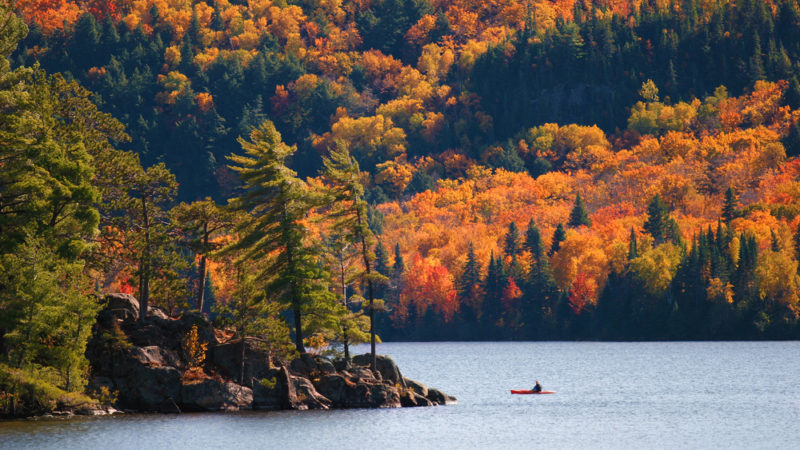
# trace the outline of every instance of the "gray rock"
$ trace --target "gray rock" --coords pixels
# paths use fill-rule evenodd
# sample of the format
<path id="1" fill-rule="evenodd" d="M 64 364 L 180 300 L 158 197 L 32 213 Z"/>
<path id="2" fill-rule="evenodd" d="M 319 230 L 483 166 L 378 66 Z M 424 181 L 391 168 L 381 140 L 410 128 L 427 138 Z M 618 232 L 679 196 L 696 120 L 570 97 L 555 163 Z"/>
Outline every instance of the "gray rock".
<path id="1" fill-rule="evenodd" d="M 407 387 L 413 390 L 417 394 L 423 397 L 428 397 L 428 387 L 424 384 L 404 377 L 404 381 Z"/>
<path id="2" fill-rule="evenodd" d="M 339 408 L 384 408 L 400 406 L 400 397 L 398 391 L 394 387 L 383 384 L 373 378 L 369 381 L 352 377 L 348 378 L 345 372 L 341 374 L 328 374 L 321 377 L 314 384 L 318 392 L 332 401 L 332 407 Z"/>
<path id="3" fill-rule="evenodd" d="M 276 410 L 289 408 L 288 399 L 288 391 L 287 382 L 282 369 L 271 369 L 270 373 L 266 376 L 260 379 L 251 379 L 250 383 L 253 389 L 253 409 L 260 410 Z"/>
<path id="4" fill-rule="evenodd" d="M 445 394 L 437 389 L 429 388 L 427 398 L 429 400 L 434 404 L 439 405 L 453 404 L 457 403 L 457 399 L 454 397 Z"/>
<path id="5" fill-rule="evenodd" d="M 329 409 L 331 402 L 329 399 L 317 392 L 314 386 L 309 379 L 290 375 L 290 381 L 289 385 L 293 387 L 292 389 L 294 396 L 289 398 L 291 404 L 293 409 L 301 410 L 314 409 Z"/>
<path id="6" fill-rule="evenodd" d="M 182 364 L 176 352 L 156 346 L 148 346 L 144 347 L 134 347 L 131 351 L 129 355 L 141 364 L 152 366 L 167 366 L 180 367 Z"/>
<path id="7" fill-rule="evenodd" d="M 139 315 L 140 307 L 138 300 L 130 294 L 116 293 L 107 294 L 105 298 L 106 304 L 105 310 L 109 311 L 116 319 L 124 321 L 138 319 Z"/>
<path id="8" fill-rule="evenodd" d="M 395 386 L 399 385 L 399 387 L 403 388 L 407 387 L 398 367 L 390 357 L 383 355 L 376 355 L 376 367 L 383 380 L 390 383 Z M 371 365 L 371 354 L 364 354 L 362 355 L 358 355 L 353 358 L 353 364 L 357 366 L 368 367 Z"/>
<path id="9" fill-rule="evenodd" d="M 235 380 L 240 380 L 241 362 L 241 340 L 229 342 L 215 345 L 209 349 L 209 362 L 215 366 L 223 376 Z M 246 351 L 244 377 L 246 383 L 252 380 L 259 380 L 263 378 L 270 378 L 275 376 L 275 370 L 270 364 L 268 352 L 258 346 L 257 340 L 249 339 L 245 339 Z"/>
<path id="10" fill-rule="evenodd" d="M 230 382 L 226 382 L 214 379 L 208 379 L 200 382 L 183 384 L 181 388 L 181 406 L 184 411 L 237 411 L 243 409 L 251 409 L 253 401 L 253 393 L 250 388 Z"/>
<path id="11" fill-rule="evenodd" d="M 126 408 L 131 408 L 143 411 L 159 411 L 163 403 L 168 400 L 176 401 L 180 398 L 181 384 L 181 376 L 179 371 L 173 367 L 151 367 L 144 365 L 136 364 L 126 377 L 115 378 L 114 383 L 119 393 L 118 398 L 119 404 Z"/>
<path id="12" fill-rule="evenodd" d="M 406 389 L 408 390 L 404 390 L 400 396 L 401 404 L 404 407 L 414 407 L 429 406 L 433 406 L 433 403 L 425 397 L 417 393 L 410 389 Z"/>

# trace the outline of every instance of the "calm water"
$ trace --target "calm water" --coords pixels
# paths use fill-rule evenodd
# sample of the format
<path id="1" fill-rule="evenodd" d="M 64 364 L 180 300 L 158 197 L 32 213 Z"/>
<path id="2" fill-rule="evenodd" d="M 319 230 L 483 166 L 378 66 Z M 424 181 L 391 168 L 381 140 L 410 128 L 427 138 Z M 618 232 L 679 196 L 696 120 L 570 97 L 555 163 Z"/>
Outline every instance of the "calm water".
<path id="1" fill-rule="evenodd" d="M 458 397 L 459 405 L 412 409 L 213 414 L 157 415 L 135 415 L 100 418 L 57 419 L 0 423 L 0 448 L 316 448 L 325 449 L 360 448 L 800 448 L 800 342 L 666 343 L 558 343 L 399 343 L 379 345 L 379 352 L 391 355 L 406 375 Z M 532 396 L 510 395 L 509 388 L 530 388 L 537 378 L 556 395 Z"/>

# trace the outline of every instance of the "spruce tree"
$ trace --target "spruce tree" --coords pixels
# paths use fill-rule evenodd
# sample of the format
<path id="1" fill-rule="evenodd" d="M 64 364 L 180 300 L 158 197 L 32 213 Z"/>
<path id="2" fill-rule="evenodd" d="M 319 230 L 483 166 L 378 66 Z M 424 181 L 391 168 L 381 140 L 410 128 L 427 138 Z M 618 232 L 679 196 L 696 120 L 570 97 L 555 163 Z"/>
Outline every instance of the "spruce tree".
<path id="1" fill-rule="evenodd" d="M 732 220 L 736 217 L 737 213 L 737 201 L 736 194 L 730 186 L 725 192 L 724 203 L 722 213 L 722 218 L 728 226 Z"/>
<path id="2" fill-rule="evenodd" d="M 553 235 L 551 247 L 548 255 L 551 256 L 559 250 L 561 244 L 566 238 L 566 232 L 564 228 L 563 224 L 559 223 L 556 228 Z"/>
<path id="3" fill-rule="evenodd" d="M 470 242 L 467 254 L 467 260 L 464 266 L 462 274 L 458 281 L 458 293 L 461 300 L 462 315 L 464 315 L 467 321 L 472 322 L 476 320 L 479 312 L 478 310 L 480 301 L 481 283 L 481 266 L 475 254 L 473 244 Z"/>
<path id="4" fill-rule="evenodd" d="M 308 232 L 303 222 L 314 204 L 314 192 L 286 165 L 286 161 L 297 149 L 282 142 L 280 135 L 271 122 L 265 121 L 259 128 L 251 131 L 250 140 L 238 139 L 246 155 L 232 155 L 227 158 L 233 163 L 232 169 L 238 173 L 244 185 L 244 194 L 231 200 L 232 206 L 250 215 L 236 229 L 240 236 L 239 240 L 228 247 L 227 251 L 242 250 L 241 262 L 247 259 L 262 261 L 258 278 L 269 294 L 292 310 L 294 319 L 295 347 L 298 352 L 305 354 L 303 320 L 304 314 L 318 310 L 325 311 L 333 302 L 332 295 L 327 288 L 325 281 L 327 277 L 318 261 L 318 249 L 308 245 L 306 239 Z"/>
<path id="5" fill-rule="evenodd" d="M 387 256 L 386 250 L 382 242 L 382 240 L 378 239 L 374 252 L 375 256 L 375 271 L 380 274 L 385 276 L 389 276 L 390 274 L 388 255 Z"/>
<path id="6" fill-rule="evenodd" d="M 405 271 L 404 261 L 399 244 L 400 243 L 396 243 L 395 249 L 395 253 L 393 266 L 392 273 L 393 278 L 402 276 Z"/>
<path id="7" fill-rule="evenodd" d="M 504 250 L 506 255 L 512 257 L 516 255 L 519 251 L 519 242 L 520 238 L 519 235 L 519 231 L 515 223 L 513 221 L 509 224 L 508 231 L 505 236 L 504 241 Z"/>
<path id="8" fill-rule="evenodd" d="M 669 216 L 668 217 L 669 212 L 666 204 L 658 194 L 656 194 L 648 205 L 648 218 L 644 225 L 644 229 L 653 237 L 656 245 L 662 244 L 665 240 L 667 232 Z"/>
<path id="9" fill-rule="evenodd" d="M 575 203 L 571 211 L 568 226 L 574 228 L 578 227 L 583 226 L 591 227 L 591 221 L 589 217 L 586 209 L 581 197 L 579 193 L 576 196 Z"/>
<path id="10" fill-rule="evenodd" d="M 532 219 L 530 220 L 526 234 L 525 245 L 534 260 L 539 261 L 544 253 L 544 248 L 541 237 L 540 231 Z"/>
<path id="11" fill-rule="evenodd" d="M 631 229 L 629 243 L 628 261 L 636 258 L 639 256 L 638 249 L 637 239 L 635 231 L 632 227 Z"/>

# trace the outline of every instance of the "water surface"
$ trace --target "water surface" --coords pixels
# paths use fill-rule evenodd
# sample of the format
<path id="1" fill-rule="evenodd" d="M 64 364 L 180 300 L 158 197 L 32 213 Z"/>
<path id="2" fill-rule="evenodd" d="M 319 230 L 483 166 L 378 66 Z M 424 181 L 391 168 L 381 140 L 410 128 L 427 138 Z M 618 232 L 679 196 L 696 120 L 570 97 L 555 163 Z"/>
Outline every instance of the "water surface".
<path id="1" fill-rule="evenodd" d="M 303 449 L 378 448 L 799 448 L 800 432 L 800 342 L 536 343 L 511 343 L 389 343 L 379 345 L 379 353 L 392 355 L 404 374 L 457 397 L 460 403 L 441 407 L 370 410 L 255 412 L 217 414 L 143 415 L 0 422 L 0 448 L 299 448 Z M 555 395 L 526 396 L 510 395 L 509 389 L 530 388 L 538 378 L 545 389 L 558 391 Z"/>

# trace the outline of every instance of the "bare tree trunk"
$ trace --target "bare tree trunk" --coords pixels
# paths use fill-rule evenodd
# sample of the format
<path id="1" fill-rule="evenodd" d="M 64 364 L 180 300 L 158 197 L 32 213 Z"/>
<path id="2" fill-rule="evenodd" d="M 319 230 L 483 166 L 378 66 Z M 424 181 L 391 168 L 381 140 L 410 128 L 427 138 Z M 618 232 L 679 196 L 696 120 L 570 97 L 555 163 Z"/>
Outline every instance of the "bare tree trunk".
<path id="1" fill-rule="evenodd" d="M 375 318 L 373 282 L 371 276 L 371 267 L 368 255 L 368 250 L 366 242 L 366 237 L 362 231 L 360 238 L 362 249 L 362 255 L 366 274 L 368 289 L 369 308 L 370 328 L 371 360 L 371 369 L 376 371 L 376 346 L 375 323 L 374 316 Z M 361 229 L 363 221 L 360 210 L 357 213 L 357 218 L 359 229 Z"/>
<path id="2" fill-rule="evenodd" d="M 150 253 L 151 249 L 150 236 L 150 225 L 146 199 L 142 197 L 143 228 L 145 233 L 145 245 L 141 261 L 140 274 L 140 322 L 143 323 L 146 321 L 149 303 L 149 286 L 150 264 Z"/>
<path id="3" fill-rule="evenodd" d="M 241 345 L 241 356 L 240 379 L 240 385 L 244 385 L 245 366 L 246 356 L 246 341 L 245 336 L 246 335 L 242 334 Z"/>
<path id="4" fill-rule="evenodd" d="M 208 224 L 204 224 L 204 235 L 202 252 L 199 271 L 199 284 L 197 296 L 197 305 L 201 314 L 203 312 L 204 302 L 205 287 L 207 275 L 206 270 L 206 266 L 208 243 L 209 239 Z"/>
<path id="5" fill-rule="evenodd" d="M 347 294 L 346 277 L 344 261 L 344 249 L 342 249 L 339 255 L 341 282 L 341 286 L 344 306 L 347 314 L 349 313 Z M 343 326 L 343 338 L 344 352 L 345 366 L 350 364 L 349 342 L 347 321 Z"/>

